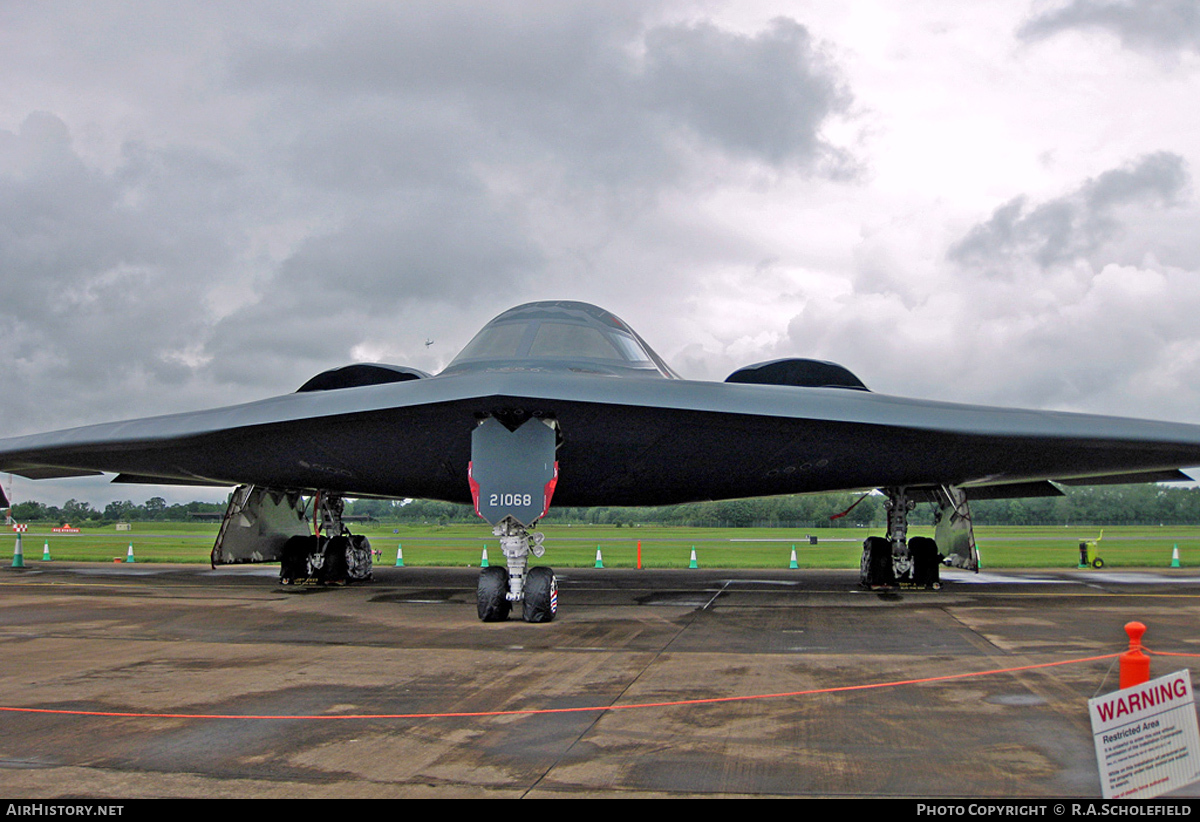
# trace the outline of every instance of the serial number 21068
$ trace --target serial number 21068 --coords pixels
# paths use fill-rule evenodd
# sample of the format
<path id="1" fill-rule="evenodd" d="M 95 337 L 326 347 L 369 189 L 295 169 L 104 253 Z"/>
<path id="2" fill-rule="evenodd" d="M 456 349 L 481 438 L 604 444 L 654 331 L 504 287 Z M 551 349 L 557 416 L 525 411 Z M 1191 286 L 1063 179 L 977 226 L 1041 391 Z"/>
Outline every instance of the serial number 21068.
<path id="1" fill-rule="evenodd" d="M 489 505 L 494 506 L 527 506 L 532 504 L 532 494 L 518 494 L 510 493 L 494 494 L 490 494 L 489 501 Z"/>

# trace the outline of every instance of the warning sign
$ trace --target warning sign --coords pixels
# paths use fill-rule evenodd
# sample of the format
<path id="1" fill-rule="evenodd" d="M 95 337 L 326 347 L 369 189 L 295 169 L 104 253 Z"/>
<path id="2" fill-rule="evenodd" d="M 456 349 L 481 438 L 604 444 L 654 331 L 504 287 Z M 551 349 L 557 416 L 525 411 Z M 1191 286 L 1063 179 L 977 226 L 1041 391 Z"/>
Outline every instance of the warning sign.
<path id="1" fill-rule="evenodd" d="M 1104 798 L 1152 798 L 1200 780 L 1200 737 L 1189 672 L 1185 670 L 1088 701 Z"/>

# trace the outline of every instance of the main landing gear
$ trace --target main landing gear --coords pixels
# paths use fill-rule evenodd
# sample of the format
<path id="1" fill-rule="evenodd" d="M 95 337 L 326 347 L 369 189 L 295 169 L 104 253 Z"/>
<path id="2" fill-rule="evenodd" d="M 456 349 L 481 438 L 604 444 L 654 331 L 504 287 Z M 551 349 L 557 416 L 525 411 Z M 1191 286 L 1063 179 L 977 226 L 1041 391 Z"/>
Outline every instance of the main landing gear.
<path id="1" fill-rule="evenodd" d="M 869 537 L 864 543 L 860 569 L 860 583 L 870 588 L 914 587 L 937 589 L 941 587 L 939 568 L 942 563 L 967 570 L 978 571 L 978 555 L 974 540 L 971 516 L 965 492 L 953 486 L 919 487 L 886 487 L 887 537 Z M 933 502 L 937 505 L 935 538 L 923 537 L 907 538 L 909 512 L 914 510 L 918 501 Z"/>
<path id="2" fill-rule="evenodd" d="M 341 519 L 344 507 L 341 497 L 327 492 L 313 497 L 315 534 L 294 536 L 284 544 L 280 561 L 280 584 L 285 586 L 294 585 L 341 585 L 353 582 L 369 581 L 372 577 L 372 553 L 369 541 L 365 536 L 351 534 Z"/>
<path id="3" fill-rule="evenodd" d="M 337 493 L 317 491 L 312 497 L 313 523 L 309 524 L 305 499 L 300 491 L 242 485 L 236 488 L 231 497 L 211 554 L 212 566 L 240 563 L 280 562 L 280 585 L 337 585 L 370 580 L 372 576 L 372 554 L 369 542 L 365 536 L 351 534 L 342 521 L 344 505 Z"/>
<path id="4" fill-rule="evenodd" d="M 540 558 L 544 552 L 542 545 L 544 534 L 531 532 L 510 517 L 497 524 L 492 531 L 500 538 L 501 546 L 508 568 L 488 567 L 481 570 L 477 590 L 477 605 L 479 619 L 486 622 L 506 621 L 515 602 L 522 602 L 522 617 L 526 622 L 539 623 L 553 621 L 557 611 L 557 579 L 552 569 L 544 566 L 527 567 L 529 553 Z"/>

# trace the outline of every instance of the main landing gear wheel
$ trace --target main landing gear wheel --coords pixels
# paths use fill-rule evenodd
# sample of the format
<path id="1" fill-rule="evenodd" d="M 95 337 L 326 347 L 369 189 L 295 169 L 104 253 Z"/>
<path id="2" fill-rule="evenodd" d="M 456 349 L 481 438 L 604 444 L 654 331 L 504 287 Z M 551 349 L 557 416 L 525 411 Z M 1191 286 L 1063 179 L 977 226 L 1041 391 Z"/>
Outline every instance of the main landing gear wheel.
<path id="1" fill-rule="evenodd" d="M 477 600 L 478 616 L 481 621 L 488 622 L 498 622 L 508 620 L 511 604 L 506 597 L 508 590 L 508 573 L 504 568 L 492 566 L 481 570 L 477 588 Z"/>
<path id="2" fill-rule="evenodd" d="M 523 618 L 526 622 L 535 623 L 551 622 L 554 618 L 557 610 L 557 578 L 550 567 L 539 566 L 530 569 L 526 577 L 524 588 Z"/>
<path id="3" fill-rule="evenodd" d="M 316 538 L 311 536 L 292 536 L 285 544 L 281 553 L 280 576 L 280 585 L 291 585 L 296 580 L 305 580 L 308 576 L 308 570 L 307 559 L 309 554 L 315 550 L 316 544 Z"/>

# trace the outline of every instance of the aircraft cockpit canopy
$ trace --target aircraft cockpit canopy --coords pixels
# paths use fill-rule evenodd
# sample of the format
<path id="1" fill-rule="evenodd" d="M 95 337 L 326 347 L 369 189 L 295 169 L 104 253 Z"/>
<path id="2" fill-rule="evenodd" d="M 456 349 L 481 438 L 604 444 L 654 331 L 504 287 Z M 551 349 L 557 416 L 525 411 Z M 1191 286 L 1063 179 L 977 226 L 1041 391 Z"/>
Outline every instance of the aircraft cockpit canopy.
<path id="1" fill-rule="evenodd" d="M 627 325 L 614 315 L 595 306 L 573 301 L 534 302 L 508 310 L 489 322 L 471 341 L 442 373 L 446 374 L 482 370 L 565 370 L 583 373 L 676 378 L 677 376 L 653 350 Z"/>

